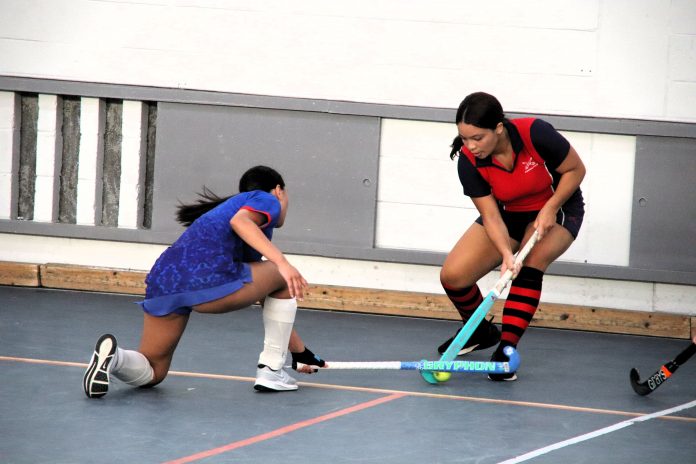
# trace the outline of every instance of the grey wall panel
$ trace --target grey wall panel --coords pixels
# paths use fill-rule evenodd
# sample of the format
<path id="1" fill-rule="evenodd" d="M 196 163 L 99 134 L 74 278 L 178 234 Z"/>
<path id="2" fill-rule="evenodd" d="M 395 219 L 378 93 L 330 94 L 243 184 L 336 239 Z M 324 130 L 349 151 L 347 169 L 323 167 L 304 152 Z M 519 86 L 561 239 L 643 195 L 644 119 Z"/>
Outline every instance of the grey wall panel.
<path id="1" fill-rule="evenodd" d="M 165 241 L 172 241 L 183 229 L 173 220 L 177 201 L 192 202 L 204 185 L 220 195 L 236 194 L 239 176 L 252 165 L 265 164 L 277 169 L 284 177 L 290 197 L 290 207 L 285 226 L 275 232 L 275 237 L 283 242 L 368 248 L 373 247 L 379 144 L 379 118 L 264 109 L 169 103 L 160 103 L 158 112 L 155 171 L 154 180 L 152 230 Z"/>
<path id="2" fill-rule="evenodd" d="M 191 201 L 204 184 L 221 194 L 234 193 L 240 172 L 254 164 L 265 163 L 277 167 L 285 176 L 291 197 L 291 209 L 286 227 L 278 230 L 274 241 L 287 253 L 440 266 L 446 254 L 412 250 L 373 248 L 374 237 L 380 122 L 381 118 L 451 122 L 455 109 L 415 107 L 130 86 L 0 76 L 0 90 L 30 93 L 15 96 L 18 121 L 22 101 L 38 93 L 97 97 L 103 99 L 131 99 L 147 101 L 150 108 L 147 175 L 146 211 L 152 211 L 152 221 L 140 229 L 126 229 L 105 225 L 87 226 L 65 223 L 44 223 L 17 219 L 17 214 L 34 195 L 17 173 L 14 177 L 11 197 L 12 219 L 0 221 L 0 232 L 143 243 L 170 244 L 184 230 L 173 221 L 177 200 Z M 561 130 L 632 135 L 638 136 L 630 266 L 609 266 L 563 262 L 551 264 L 549 274 L 696 285 L 696 275 L 694 183 L 696 179 L 696 124 L 538 114 Z M 17 126 L 13 139 L 16 150 L 13 173 L 22 171 L 21 151 L 30 152 L 34 147 L 21 146 L 22 132 Z M 21 130 L 31 130 L 31 117 L 26 117 Z M 637 206 L 639 198 L 646 198 L 644 207 Z"/>
<path id="3" fill-rule="evenodd" d="M 209 105 L 288 110 L 401 119 L 453 123 L 457 108 L 438 108 L 311 99 L 191 90 L 185 89 L 149 87 L 5 76 L 0 76 L 0 89 L 18 92 L 30 92 L 105 98 L 138 100 L 159 102 L 199 104 Z M 560 130 L 627 135 L 648 135 L 674 137 L 696 138 L 696 124 L 679 122 L 575 116 L 536 113 L 532 114 L 511 112 L 505 114 L 510 118 L 533 116 L 543 118 Z M 458 101 L 453 101 L 452 105 L 458 105 Z"/>
<path id="4" fill-rule="evenodd" d="M 696 141 L 692 139 L 641 136 L 637 138 L 630 254 L 630 266 L 634 268 L 653 269 L 661 269 L 675 271 L 696 271 Z"/>

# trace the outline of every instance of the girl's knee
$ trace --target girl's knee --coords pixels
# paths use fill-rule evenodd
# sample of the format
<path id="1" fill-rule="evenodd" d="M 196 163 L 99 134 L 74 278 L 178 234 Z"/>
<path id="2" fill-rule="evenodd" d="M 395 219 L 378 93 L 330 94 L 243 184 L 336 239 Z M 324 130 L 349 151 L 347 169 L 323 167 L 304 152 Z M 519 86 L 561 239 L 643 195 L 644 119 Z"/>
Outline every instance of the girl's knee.
<path id="1" fill-rule="evenodd" d="M 270 297 L 280 299 L 287 299 L 291 298 L 290 295 L 289 289 L 285 285 L 284 287 L 280 289 L 269 294 Z"/>
<path id="2" fill-rule="evenodd" d="M 149 364 L 152 370 L 152 380 L 143 387 L 152 387 L 162 382 L 167 377 L 171 363 L 173 352 L 171 353 L 154 355 L 150 353 L 143 353 Z"/>
<path id="3" fill-rule="evenodd" d="M 161 383 L 166 377 L 167 373 L 166 373 L 160 378 L 156 377 L 149 383 L 138 388 L 140 388 L 148 389 L 154 387 Z"/>
<path id="4" fill-rule="evenodd" d="M 151 382 L 144 386 L 146 388 L 150 388 L 155 386 L 162 382 L 166 378 L 168 374 L 169 369 L 169 365 L 165 366 L 157 366 L 153 365 L 153 374 L 154 372 L 153 378 Z"/>
<path id="5" fill-rule="evenodd" d="M 525 259 L 524 266 L 536 269 L 544 273 L 545 273 L 548 267 L 553 260 L 549 261 L 544 259 Z"/>
<path id="6" fill-rule="evenodd" d="M 451 278 L 450 274 L 447 269 L 444 266 L 440 271 L 440 281 L 443 286 L 451 286 Z"/>
<path id="7" fill-rule="evenodd" d="M 470 280 L 468 275 L 464 275 L 461 273 L 455 272 L 446 266 L 443 267 L 440 272 L 440 282 L 443 287 L 452 288 L 460 288 L 469 287 L 473 285 L 473 284 Z"/>

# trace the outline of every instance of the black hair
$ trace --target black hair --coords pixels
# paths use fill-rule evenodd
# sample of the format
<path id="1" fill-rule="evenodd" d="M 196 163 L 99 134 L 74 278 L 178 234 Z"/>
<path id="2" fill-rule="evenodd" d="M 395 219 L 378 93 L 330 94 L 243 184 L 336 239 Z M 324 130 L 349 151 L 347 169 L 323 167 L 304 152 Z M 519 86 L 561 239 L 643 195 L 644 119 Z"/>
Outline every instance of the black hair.
<path id="1" fill-rule="evenodd" d="M 494 130 L 498 124 L 505 120 L 505 116 L 502 106 L 495 96 L 482 92 L 476 92 L 469 95 L 461 102 L 456 113 L 455 124 L 463 123 L 486 129 Z M 458 135 L 451 144 L 452 150 L 449 157 L 453 159 L 456 154 L 460 151 L 463 145 L 461 138 Z"/>
<path id="2" fill-rule="evenodd" d="M 266 192 L 270 192 L 277 186 L 285 189 L 285 184 L 281 175 L 272 168 L 260 165 L 251 168 L 244 173 L 240 179 L 238 188 L 240 193 L 256 190 L 261 190 Z M 199 197 L 195 203 L 187 204 L 180 203 L 177 209 L 176 217 L 178 222 L 187 227 L 191 225 L 197 218 L 219 205 L 233 196 L 220 197 L 203 185 L 203 191 L 197 194 Z"/>
<path id="3" fill-rule="evenodd" d="M 275 170 L 269 167 L 260 165 L 249 169 L 241 176 L 239 183 L 239 192 L 246 192 L 256 190 L 261 190 L 267 192 L 269 192 L 279 185 L 283 189 L 285 188 L 285 184 L 281 175 Z"/>

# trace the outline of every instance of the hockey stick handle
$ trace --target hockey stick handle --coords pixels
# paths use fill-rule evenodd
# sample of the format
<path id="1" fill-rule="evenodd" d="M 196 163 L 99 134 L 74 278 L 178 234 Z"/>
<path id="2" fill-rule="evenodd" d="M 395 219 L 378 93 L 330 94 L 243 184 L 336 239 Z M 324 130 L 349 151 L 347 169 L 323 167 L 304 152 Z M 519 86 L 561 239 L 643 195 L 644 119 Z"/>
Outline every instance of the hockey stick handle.
<path id="1" fill-rule="evenodd" d="M 515 264 L 522 264 L 525 259 L 538 240 L 538 232 L 536 229 L 523 248 L 517 253 L 515 260 Z M 496 293 L 496 298 L 498 298 L 505 288 L 508 283 L 512 278 L 512 270 L 508 269 L 493 287 Z"/>
<path id="2" fill-rule="evenodd" d="M 491 373 L 495 374 L 514 373 L 518 368 L 520 363 L 520 359 L 519 355 L 515 349 L 507 346 L 505 354 L 509 356 L 509 362 L 477 361 L 462 360 L 454 361 L 427 361 L 429 360 L 403 362 L 399 361 L 382 361 L 348 362 L 327 361 L 325 367 L 312 366 L 313 369 L 327 370 L 409 370 L 447 372 L 482 373 Z M 301 370 L 305 365 L 301 363 L 297 363 L 297 370 Z"/>
<path id="3" fill-rule="evenodd" d="M 673 362 L 678 366 L 683 364 L 696 353 L 696 344 L 692 342 L 689 346 L 678 355 L 676 357 Z"/>

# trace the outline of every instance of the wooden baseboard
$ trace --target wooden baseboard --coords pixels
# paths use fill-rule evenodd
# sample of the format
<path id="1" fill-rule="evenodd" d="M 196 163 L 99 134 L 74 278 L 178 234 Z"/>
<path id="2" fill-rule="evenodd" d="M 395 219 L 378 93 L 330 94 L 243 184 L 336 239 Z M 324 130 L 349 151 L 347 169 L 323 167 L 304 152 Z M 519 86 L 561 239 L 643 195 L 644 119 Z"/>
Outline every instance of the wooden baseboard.
<path id="1" fill-rule="evenodd" d="M 546 303 L 541 303 L 530 325 L 539 327 L 689 339 L 692 327 L 696 328 L 696 317 L 674 314 L 657 313 Z M 320 285 L 311 285 L 308 292 L 300 307 L 310 309 L 338 311 L 451 320 L 459 320 L 459 316 L 445 295 L 412 292 Z M 36 264 L 0 262 L 0 285 L 27 286 L 144 295 L 146 272 L 61 264 Z M 491 311 L 497 322 L 501 321 L 504 301 L 497 301 Z"/>
<path id="2" fill-rule="evenodd" d="M 141 295 L 145 295 L 145 278 L 148 273 L 141 271 L 124 270 L 49 263 L 40 265 L 41 283 L 43 287 L 52 288 L 107 292 Z"/>
<path id="3" fill-rule="evenodd" d="M 693 318 L 696 324 L 696 318 L 680 315 L 547 303 L 541 302 L 530 325 L 540 327 L 638 335 L 645 335 L 676 338 L 689 338 Z M 460 316 L 452 306 L 448 298 L 444 295 L 371 289 L 313 285 L 301 306 L 307 308 L 417 317 L 454 320 L 460 320 Z M 502 310 L 505 300 L 497 300 L 490 312 L 498 323 L 502 320 Z"/>
<path id="4" fill-rule="evenodd" d="M 4 262 L 0 261 L 0 285 L 23 286 L 37 287 L 41 285 L 38 265 L 34 264 L 26 263 Z"/>

